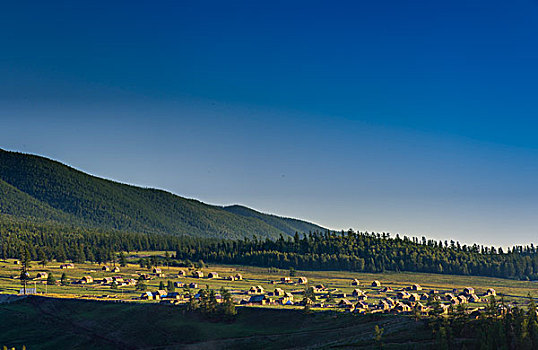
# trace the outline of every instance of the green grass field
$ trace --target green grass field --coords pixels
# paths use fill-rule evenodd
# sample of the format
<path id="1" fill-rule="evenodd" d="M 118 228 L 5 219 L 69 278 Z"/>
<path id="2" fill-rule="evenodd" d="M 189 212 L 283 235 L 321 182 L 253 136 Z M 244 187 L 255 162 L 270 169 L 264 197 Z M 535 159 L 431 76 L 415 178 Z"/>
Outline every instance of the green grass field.
<path id="1" fill-rule="evenodd" d="M 310 285 L 322 284 L 329 288 L 335 288 L 349 293 L 355 288 L 349 284 L 356 277 L 362 284 L 358 287 L 368 293 L 370 297 L 383 296 L 379 294 L 376 288 L 371 288 L 370 283 L 374 280 L 380 280 L 382 285 L 391 287 L 395 290 L 409 286 L 414 283 L 418 283 L 427 291 L 431 289 L 442 291 L 450 291 L 454 288 L 460 290 L 468 286 L 474 287 L 477 293 L 482 294 L 489 288 L 494 288 L 499 295 L 504 295 L 507 301 L 525 302 L 528 294 L 538 297 L 538 283 L 534 282 L 471 276 L 462 276 L 415 273 L 392 273 L 372 274 L 335 271 L 297 271 L 294 280 L 299 276 L 307 277 Z M 304 285 L 271 284 L 271 281 L 279 281 L 281 277 L 288 276 L 289 271 L 243 266 L 212 265 L 203 269 L 204 274 L 213 271 L 219 274 L 218 279 L 192 278 L 187 268 L 161 267 L 165 277 L 147 281 L 148 290 L 156 290 L 162 280 L 166 284 L 169 280 L 189 283 L 196 282 L 201 289 L 207 285 L 212 289 L 224 287 L 233 291 L 245 290 L 254 285 L 260 285 L 270 292 L 278 286 L 286 291 L 306 288 Z M 28 287 L 37 287 L 38 292 L 58 297 L 109 297 L 126 300 L 131 300 L 141 294 L 132 286 L 115 289 L 99 283 L 87 284 L 72 284 L 68 286 L 46 285 L 44 280 L 28 282 Z M 101 265 L 93 264 L 76 264 L 74 269 L 59 269 L 60 263 L 50 262 L 45 268 L 32 261 L 30 272 L 31 277 L 42 271 L 51 273 L 58 281 L 64 271 L 71 282 L 90 274 L 97 282 L 106 277 L 117 276 L 136 279 L 140 273 L 152 273 L 147 268 L 141 268 L 136 264 L 130 263 L 118 273 L 101 271 Z M 0 293 L 15 294 L 22 288 L 18 277 L 20 273 L 20 265 L 15 265 L 12 260 L 0 261 Z M 245 278 L 241 281 L 229 281 L 224 278 L 240 272 Z M 188 273 L 186 277 L 178 278 L 177 274 L 180 269 Z M 142 257 L 153 252 L 141 252 Z"/>

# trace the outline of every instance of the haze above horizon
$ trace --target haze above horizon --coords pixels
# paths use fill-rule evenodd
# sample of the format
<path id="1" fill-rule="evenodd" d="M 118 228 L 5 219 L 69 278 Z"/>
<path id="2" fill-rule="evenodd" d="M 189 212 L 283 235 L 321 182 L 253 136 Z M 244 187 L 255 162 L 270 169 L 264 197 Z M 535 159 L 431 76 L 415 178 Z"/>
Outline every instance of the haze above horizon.
<path id="1" fill-rule="evenodd" d="M 163 189 L 212 204 L 240 204 L 268 213 L 307 220 L 334 229 L 356 229 L 489 245 L 536 244 L 538 217 L 538 103 L 538 2 L 529 0 L 512 2 L 454 1 L 449 3 L 382 1 L 373 3 L 273 2 L 265 4 L 246 2 L 169 2 L 153 5 L 136 2 L 47 3 L 35 2 L 3 4 L 0 13 L 2 58 L 0 62 L 0 148 L 43 155 L 95 175 L 127 183 Z"/>

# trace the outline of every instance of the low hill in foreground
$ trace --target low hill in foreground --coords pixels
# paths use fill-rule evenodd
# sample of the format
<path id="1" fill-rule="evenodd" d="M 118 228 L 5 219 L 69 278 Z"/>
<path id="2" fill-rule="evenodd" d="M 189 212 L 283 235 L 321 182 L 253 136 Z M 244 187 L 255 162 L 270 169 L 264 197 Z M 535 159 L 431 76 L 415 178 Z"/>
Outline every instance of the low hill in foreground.
<path id="1" fill-rule="evenodd" d="M 257 236 L 275 238 L 293 235 L 297 232 L 305 232 L 325 229 L 317 225 L 299 220 L 264 214 L 242 206 L 223 207 L 206 204 L 196 200 L 184 198 L 162 190 L 132 186 L 92 176 L 53 160 L 34 155 L 0 150 L 0 215 L 9 215 L 16 218 L 35 221 L 50 221 L 71 225 L 136 232 L 164 234 L 183 234 L 204 237 L 235 238 Z"/>
<path id="2" fill-rule="evenodd" d="M 15 346 L 19 349 L 24 345 L 29 349 L 213 349 L 271 349 L 322 348 L 333 346 L 374 348 L 375 342 L 372 337 L 376 323 L 384 328 L 384 342 L 401 345 L 405 349 L 412 345 L 419 346 L 412 348 L 429 349 L 433 344 L 431 333 L 422 322 L 417 323 L 410 318 L 389 315 L 380 319 L 347 315 L 336 318 L 327 313 L 307 315 L 300 311 L 247 308 L 240 309 L 237 319 L 232 322 L 210 322 L 193 315 L 185 314 L 176 307 L 161 305 L 126 303 L 115 303 L 32 297 L 1 306 L 0 317 L 3 321 L 0 327 L 0 345 Z"/>

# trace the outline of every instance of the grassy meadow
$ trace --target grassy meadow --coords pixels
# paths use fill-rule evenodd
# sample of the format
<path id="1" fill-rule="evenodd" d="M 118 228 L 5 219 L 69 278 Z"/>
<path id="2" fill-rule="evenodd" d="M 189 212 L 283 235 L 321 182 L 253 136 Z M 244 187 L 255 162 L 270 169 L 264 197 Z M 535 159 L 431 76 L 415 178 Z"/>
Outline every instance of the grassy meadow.
<path id="1" fill-rule="evenodd" d="M 534 282 L 471 276 L 463 276 L 417 273 L 385 273 L 375 274 L 340 271 L 296 271 L 296 277 L 291 278 L 295 282 L 300 275 L 308 278 L 308 285 L 314 286 L 322 283 L 326 288 L 333 288 L 349 294 L 357 287 L 367 293 L 369 303 L 373 303 L 376 299 L 394 295 L 390 293 L 381 293 L 379 288 L 370 287 L 373 280 L 379 280 L 383 286 L 391 287 L 395 294 L 398 289 L 408 287 L 414 283 L 420 284 L 426 292 L 433 289 L 443 292 L 451 292 L 453 288 L 460 291 L 465 287 L 474 287 L 478 295 L 482 295 L 488 288 L 494 288 L 498 295 L 503 295 L 508 302 L 525 303 L 528 295 L 538 296 L 538 284 Z M 103 265 L 93 264 L 76 264 L 74 269 L 60 269 L 60 263 L 50 262 L 44 267 L 35 262 L 31 262 L 30 277 L 35 278 L 38 272 L 51 272 L 57 281 L 65 272 L 71 285 L 46 285 L 46 280 L 36 280 L 28 282 L 27 286 L 31 288 L 36 287 L 39 294 L 45 294 L 52 297 L 103 299 L 134 301 L 142 294 L 133 286 L 125 286 L 114 289 L 110 286 L 99 283 L 103 278 L 113 276 L 136 279 L 142 273 L 152 273 L 149 269 L 140 267 L 136 262 L 139 257 L 146 257 L 150 255 L 164 255 L 164 252 L 139 252 L 129 257 L 127 266 L 120 268 L 120 272 L 106 272 L 101 269 Z M 307 286 L 296 284 L 283 284 L 279 283 L 281 277 L 288 276 L 290 271 L 246 266 L 210 265 L 200 270 L 204 272 L 204 278 L 195 278 L 190 275 L 194 269 L 161 266 L 164 277 L 156 277 L 146 282 L 148 291 L 156 291 L 161 281 L 166 285 L 168 281 L 190 283 L 197 283 L 199 288 L 219 289 L 224 287 L 231 291 L 236 302 L 249 297 L 244 292 L 252 286 L 262 286 L 266 292 L 272 291 L 277 287 L 289 292 L 303 290 Z M 0 294 L 17 294 L 22 287 L 19 278 L 21 267 L 12 260 L 0 261 Z M 78 284 L 72 283 L 87 275 L 93 276 L 94 284 Z M 225 278 L 238 273 L 244 277 L 242 281 L 230 281 Z M 209 272 L 217 272 L 220 277 L 213 279 L 205 278 Z M 349 283 L 355 278 L 360 281 L 360 287 L 353 286 Z M 186 271 L 186 277 L 177 277 L 180 270 Z"/>

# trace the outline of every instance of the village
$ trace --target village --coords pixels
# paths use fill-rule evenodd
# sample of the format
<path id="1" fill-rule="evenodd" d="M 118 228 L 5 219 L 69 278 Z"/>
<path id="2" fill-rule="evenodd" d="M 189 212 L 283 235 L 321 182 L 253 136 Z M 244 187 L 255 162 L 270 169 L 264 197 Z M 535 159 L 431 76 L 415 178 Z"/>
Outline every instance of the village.
<path id="1" fill-rule="evenodd" d="M 294 309 L 305 308 L 311 311 L 329 310 L 361 314 L 378 313 L 410 314 L 424 316 L 454 312 L 457 308 L 475 316 L 484 311 L 492 296 L 499 298 L 499 291 L 485 284 L 484 278 L 479 278 L 479 286 L 464 285 L 463 277 L 454 276 L 454 285 L 438 282 L 421 274 L 396 274 L 390 275 L 354 274 L 350 272 L 309 272 L 305 271 L 292 273 L 286 270 L 270 270 L 259 268 L 236 266 L 212 266 L 201 269 L 172 267 L 154 267 L 141 269 L 138 265 L 129 263 L 125 266 L 63 263 L 59 264 L 51 263 L 44 267 L 33 264 L 26 277 L 26 287 L 20 283 L 20 263 L 16 260 L 4 261 L 0 269 L 0 292 L 10 294 L 41 294 L 49 297 L 104 300 L 182 305 L 198 298 L 200 289 L 214 290 L 217 302 L 223 301 L 220 292 L 223 288 L 229 292 L 234 303 L 239 307 L 287 308 Z M 502 307 L 506 308 L 523 303 L 534 286 L 526 284 L 522 290 L 514 292 L 514 287 L 502 294 L 506 302 Z M 415 281 L 405 281 L 405 277 L 415 277 Z M 508 281 L 504 284 L 517 283 Z"/>

